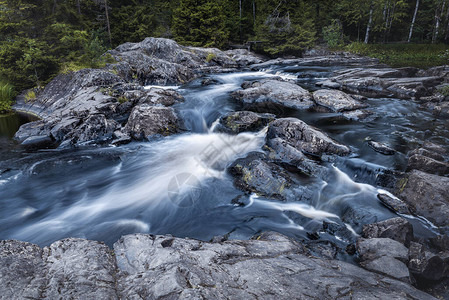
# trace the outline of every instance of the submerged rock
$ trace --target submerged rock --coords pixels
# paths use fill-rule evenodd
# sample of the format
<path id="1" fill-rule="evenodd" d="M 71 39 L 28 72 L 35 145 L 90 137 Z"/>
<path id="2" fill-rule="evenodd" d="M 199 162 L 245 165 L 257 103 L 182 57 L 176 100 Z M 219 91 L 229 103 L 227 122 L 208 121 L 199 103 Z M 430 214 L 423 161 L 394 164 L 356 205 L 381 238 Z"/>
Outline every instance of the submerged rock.
<path id="1" fill-rule="evenodd" d="M 249 131 L 257 131 L 268 125 L 268 123 L 275 119 L 275 115 L 271 114 L 258 114 L 253 112 L 247 111 L 238 111 L 236 112 L 232 112 L 225 115 L 220 118 L 219 125 L 216 130 L 222 132 L 237 134 L 242 132 Z"/>
<path id="2" fill-rule="evenodd" d="M 438 226 L 449 226 L 449 178 L 426 173 L 418 170 L 414 170 L 409 173 L 401 180 L 398 192 L 399 196 L 417 213 L 425 217 Z"/>
<path id="3" fill-rule="evenodd" d="M 79 239 L 68 239 L 57 242 L 43 249 L 31 244 L 17 241 L 0 241 L 0 260 L 2 264 L 0 282 L 3 297 L 10 299 L 31 298 L 35 299 L 72 297 L 86 299 L 130 299 L 134 298 L 155 299 L 161 298 L 180 299 L 202 298 L 207 299 L 257 299 L 276 298 L 281 299 L 302 298 L 333 299 L 350 295 L 354 298 L 387 299 L 405 298 L 420 299 L 436 299 L 431 296 L 407 284 L 342 261 L 311 257 L 301 244 L 279 234 L 263 234 L 252 240 L 235 240 L 212 243 L 189 239 L 139 234 L 125 236 L 115 243 L 113 251 L 101 243 Z"/>
<path id="4" fill-rule="evenodd" d="M 369 147 L 373 149 L 375 151 L 384 155 L 394 155 L 396 151 L 387 145 L 386 144 L 374 141 L 368 141 L 368 143 Z"/>
<path id="5" fill-rule="evenodd" d="M 245 107 L 252 108 L 262 107 L 267 104 L 279 105 L 283 107 L 304 110 L 311 108 L 314 104 L 311 94 L 308 91 L 293 83 L 279 80 L 267 79 L 265 80 L 257 81 L 243 85 L 244 89 L 233 92 L 232 96 L 243 104 Z"/>

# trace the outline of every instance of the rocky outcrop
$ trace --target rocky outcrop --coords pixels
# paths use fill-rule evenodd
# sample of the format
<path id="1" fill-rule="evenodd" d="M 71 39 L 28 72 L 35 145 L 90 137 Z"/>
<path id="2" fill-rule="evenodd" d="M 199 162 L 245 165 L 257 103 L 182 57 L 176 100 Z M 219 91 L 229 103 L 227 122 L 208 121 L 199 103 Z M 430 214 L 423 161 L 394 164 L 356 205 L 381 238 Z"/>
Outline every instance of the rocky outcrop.
<path id="1" fill-rule="evenodd" d="M 234 50 L 229 50 L 224 52 L 230 57 L 241 67 L 245 67 L 249 65 L 257 64 L 261 63 L 265 60 L 264 57 L 255 54 L 245 49 L 232 49 Z"/>
<path id="2" fill-rule="evenodd" d="M 446 150 L 437 148 L 433 150 L 431 146 L 427 150 L 423 144 L 423 147 L 414 150 L 409 153 L 408 165 L 408 169 L 410 170 L 414 169 L 429 173 L 438 175 L 443 176 L 449 174 L 449 163 L 445 162 Z"/>
<path id="3" fill-rule="evenodd" d="M 129 299 L 133 298 L 156 299 L 190 299 L 194 298 L 213 299 L 276 299 L 307 298 L 332 299 L 343 297 L 381 299 L 436 299 L 431 296 L 391 277 L 367 271 L 345 262 L 314 257 L 301 245 L 281 235 L 273 233 L 264 233 L 255 239 L 244 241 L 239 240 L 211 243 L 196 240 L 139 234 L 125 236 L 115 243 L 113 250 L 98 242 L 76 239 L 62 240 L 42 249 L 29 243 L 14 241 L 0 241 L 0 286 L 3 298 L 12 299 L 32 298 L 37 299 L 71 298 L 78 299 Z"/>
<path id="4" fill-rule="evenodd" d="M 401 68 L 397 69 L 391 68 L 377 68 L 357 68 L 340 70 L 335 72 L 333 77 L 328 80 L 318 83 L 317 85 L 325 87 L 340 89 L 350 93 L 360 94 L 371 97 L 394 97 L 404 99 L 418 98 L 431 95 L 435 87 L 443 81 L 444 74 L 426 74 L 418 72 L 419 70 L 415 68 Z"/>
<path id="5" fill-rule="evenodd" d="M 449 197 L 448 193 L 449 189 L 449 178 L 426 173 L 418 170 L 412 170 L 402 181 L 401 179 L 398 193 L 401 199 L 407 203 L 411 208 L 414 211 L 425 217 L 438 226 L 449 226 Z"/>
<path id="6" fill-rule="evenodd" d="M 175 92 L 155 88 L 145 91 L 144 86 L 152 84 L 162 85 L 184 83 L 205 73 L 227 71 L 231 68 L 236 68 L 254 61 L 244 61 L 243 57 L 237 65 L 236 61 L 221 50 L 179 46 L 176 42 L 166 39 L 148 38 L 139 43 L 126 43 L 107 53 L 116 61 L 102 69 L 86 69 L 76 72 L 59 75 L 46 86 L 44 90 L 37 93 L 36 99 L 25 101 L 23 96 L 14 107 L 18 111 L 30 112 L 40 117 L 42 120 L 22 126 L 15 138 L 20 142 L 31 147 L 47 146 L 52 147 L 60 145 L 64 147 L 77 146 L 89 144 L 126 142 L 137 136 L 143 131 L 144 135 L 159 134 L 167 135 L 178 132 L 175 124 L 178 120 L 176 113 L 169 106 L 182 100 L 180 95 Z M 142 128 L 136 123 L 154 120 Z M 140 120 L 136 120 L 138 113 L 143 115 Z M 163 108 L 156 108 L 151 106 L 163 106 Z M 128 116 L 132 116 L 128 125 Z M 250 53 L 244 53 L 248 58 Z"/>
<path id="7" fill-rule="evenodd" d="M 269 107 L 270 105 L 275 106 L 277 105 L 286 108 L 292 108 L 302 110 L 306 110 L 310 108 L 314 105 L 311 94 L 307 91 L 294 83 L 278 80 L 268 79 L 254 82 L 247 82 L 243 84 L 243 89 L 233 92 L 232 95 L 235 99 L 242 103 L 245 108 L 253 110 L 254 109 Z M 268 109 L 271 110 L 276 111 L 276 109 Z"/>
<path id="8" fill-rule="evenodd" d="M 238 111 L 229 113 L 221 117 L 217 126 L 215 130 L 221 132 L 236 134 L 247 131 L 257 131 L 268 125 L 268 123 L 275 119 L 275 115 L 271 114 L 259 114 L 249 111 Z"/>

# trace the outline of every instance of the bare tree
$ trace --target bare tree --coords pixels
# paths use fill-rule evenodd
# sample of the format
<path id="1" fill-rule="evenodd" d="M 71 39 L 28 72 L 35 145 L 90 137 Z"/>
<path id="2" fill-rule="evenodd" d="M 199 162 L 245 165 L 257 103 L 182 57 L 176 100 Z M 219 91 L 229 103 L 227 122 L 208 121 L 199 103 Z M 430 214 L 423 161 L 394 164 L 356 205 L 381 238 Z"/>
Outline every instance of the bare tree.
<path id="1" fill-rule="evenodd" d="M 369 37 L 372 25 L 373 17 L 374 4 L 372 0 L 370 3 L 370 5 L 369 20 L 367 26 L 365 37 L 364 43 L 368 45 Z"/>
<path id="2" fill-rule="evenodd" d="M 417 0 L 416 3 L 414 14 L 412 20 L 412 22 L 410 28 L 408 39 L 408 43 L 410 43 L 413 32 L 414 24 L 415 24 L 416 18 L 418 12 L 420 0 Z"/>
<path id="3" fill-rule="evenodd" d="M 108 6 L 107 0 L 104 0 L 105 8 L 105 13 L 107 26 L 108 34 L 109 38 L 110 46 L 112 46 L 112 39 L 110 25 L 109 17 Z"/>

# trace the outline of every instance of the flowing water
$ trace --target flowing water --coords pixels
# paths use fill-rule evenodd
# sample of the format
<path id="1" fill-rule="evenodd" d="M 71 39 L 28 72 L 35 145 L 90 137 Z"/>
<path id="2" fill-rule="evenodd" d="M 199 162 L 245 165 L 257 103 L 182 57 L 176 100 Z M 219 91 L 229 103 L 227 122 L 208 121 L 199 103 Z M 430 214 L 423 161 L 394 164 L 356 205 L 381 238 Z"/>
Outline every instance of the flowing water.
<path id="1" fill-rule="evenodd" d="M 377 173 L 389 169 L 402 171 L 406 166 L 406 152 L 420 145 L 425 140 L 433 140 L 445 146 L 449 145 L 448 121 L 434 119 L 430 113 L 419 110 L 416 103 L 394 99 L 370 99 L 366 100 L 374 114 L 369 122 L 347 121 L 332 113 L 305 112 L 276 109 L 277 116 L 293 116 L 321 129 L 352 148 L 354 155 L 326 165 L 328 172 L 322 179 L 314 179 L 294 174 L 296 185 L 285 202 L 244 193 L 233 186 L 233 180 L 225 170 L 234 160 L 252 151 L 260 151 L 265 139 L 266 129 L 256 133 L 242 133 L 236 136 L 213 132 L 220 115 L 242 108 L 230 98 L 230 92 L 239 89 L 243 81 L 279 76 L 296 80 L 298 84 L 310 90 L 315 89 L 315 82 L 330 75 L 334 68 L 283 66 L 260 72 L 245 72 L 211 75 L 218 82 L 208 86 L 201 86 L 201 78 L 177 89 L 187 100 L 175 107 L 184 120 L 188 132 L 158 140 L 117 147 L 108 147 L 78 150 L 50 150 L 28 153 L 14 145 L 10 138 L 21 122 L 10 124 L 0 118 L 0 137 L 3 141 L 0 162 L 11 170 L 0 170 L 0 239 L 18 239 L 44 245 L 65 237 L 79 237 L 104 241 L 110 245 L 122 235 L 136 232 L 173 235 L 208 240 L 215 236 L 229 234 L 230 238 L 248 238 L 261 231 L 272 230 L 297 238 L 307 238 L 307 232 L 317 231 L 324 222 L 345 224 L 352 236 L 334 236 L 324 233 L 321 238 L 344 244 L 354 239 L 364 224 L 393 217 L 393 213 L 379 203 L 377 193 L 388 193 L 375 186 Z M 367 137 L 389 144 L 399 151 L 395 156 L 384 156 L 371 150 L 365 142 Z M 423 219 L 410 217 L 418 236 L 429 236 L 435 234 L 435 228 Z M 301 195 L 307 191 L 309 201 L 301 201 Z"/>

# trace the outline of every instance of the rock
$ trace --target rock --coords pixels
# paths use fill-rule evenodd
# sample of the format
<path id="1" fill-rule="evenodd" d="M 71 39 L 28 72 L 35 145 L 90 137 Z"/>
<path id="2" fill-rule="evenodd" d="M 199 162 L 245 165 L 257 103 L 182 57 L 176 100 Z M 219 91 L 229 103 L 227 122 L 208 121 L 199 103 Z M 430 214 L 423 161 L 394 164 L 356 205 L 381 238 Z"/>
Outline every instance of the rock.
<path id="1" fill-rule="evenodd" d="M 268 140 L 265 146 L 265 150 L 267 150 L 269 158 L 276 163 L 285 164 L 295 167 L 303 173 L 309 175 L 314 176 L 318 176 L 324 169 L 315 162 L 304 155 L 302 151 L 292 146 L 286 141 L 280 138 L 273 138 Z"/>
<path id="2" fill-rule="evenodd" d="M 274 233 L 264 233 L 251 240 L 233 240 L 214 243 L 164 236 L 137 234 L 125 236 L 115 243 L 113 251 L 101 243 L 79 239 L 68 239 L 56 242 L 43 250 L 32 244 L 15 241 L 0 241 L 0 286 L 3 298 L 12 299 L 31 298 L 35 299 L 62 298 L 70 297 L 76 299 L 132 299 L 136 298 L 153 299 L 163 298 L 176 299 L 258 299 L 276 298 L 280 299 L 303 298 L 332 299 L 350 296 L 355 299 L 367 298 L 372 299 L 436 299 L 431 296 L 405 283 L 363 269 L 354 265 L 341 261 L 311 257 L 302 245 L 284 236 Z"/>
<path id="3" fill-rule="evenodd" d="M 436 103 L 430 102 L 429 102 L 422 105 L 424 108 L 431 110 L 434 115 L 438 117 L 445 118 L 449 118 L 449 101 L 444 101 Z"/>
<path id="4" fill-rule="evenodd" d="M 179 121 L 177 116 L 172 108 L 152 106 L 145 104 L 141 104 L 134 107 L 127 123 L 124 129 L 125 132 L 133 136 L 138 136 L 143 133 L 145 137 L 158 134 L 165 136 L 179 132 Z"/>
<path id="5" fill-rule="evenodd" d="M 219 83 L 218 80 L 211 78 L 206 78 L 207 79 L 203 79 L 201 82 L 201 85 L 206 86 L 215 84 Z"/>
<path id="6" fill-rule="evenodd" d="M 291 180 L 285 171 L 275 164 L 271 163 L 263 153 L 256 152 L 252 152 L 244 158 L 238 159 L 228 168 L 229 173 L 235 178 L 234 182 L 236 186 L 245 191 L 258 194 L 262 196 L 281 198 L 285 197 L 285 189 L 290 186 Z"/>
<path id="7" fill-rule="evenodd" d="M 311 108 L 314 104 L 311 94 L 308 91 L 293 83 L 278 80 L 269 79 L 265 80 L 257 81 L 250 84 L 244 85 L 244 89 L 233 92 L 232 95 L 235 99 L 241 102 L 245 107 L 252 108 L 262 107 L 268 104 L 279 105 L 283 107 L 304 110 Z"/>
<path id="8" fill-rule="evenodd" d="M 316 85 L 323 88 L 339 89 L 341 86 L 341 84 L 330 80 L 326 80 L 318 82 L 317 81 Z"/>
<path id="9" fill-rule="evenodd" d="M 389 238 L 396 241 L 408 246 L 413 238 L 413 227 L 408 221 L 400 217 L 398 217 L 371 224 L 364 225 L 363 227 L 362 236 L 365 238 Z"/>
<path id="10" fill-rule="evenodd" d="M 383 143 L 372 141 L 368 141 L 368 145 L 375 151 L 380 153 L 384 155 L 394 155 L 396 151 L 387 145 Z"/>
<path id="11" fill-rule="evenodd" d="M 75 299 L 118 299 L 116 289 L 116 269 L 115 260 L 110 249 L 105 245 L 99 242 L 71 238 L 55 242 L 43 250 L 43 259 L 47 267 L 47 272 L 46 277 L 48 281 L 46 287 L 45 296 L 50 299 L 56 299 L 69 296 Z"/>
<path id="12" fill-rule="evenodd" d="M 408 170 L 416 169 L 425 172 L 442 176 L 449 174 L 449 164 L 443 161 L 439 161 L 433 158 L 417 154 L 413 154 L 415 155 L 410 156 L 408 162 Z"/>
<path id="13" fill-rule="evenodd" d="M 408 262 L 408 249 L 404 245 L 397 241 L 393 240 L 389 238 L 371 238 L 369 239 L 359 239 L 356 245 L 359 256 L 362 261 L 371 261 L 384 256 L 391 257 L 399 260 L 403 262 Z"/>
<path id="14" fill-rule="evenodd" d="M 314 100 L 317 104 L 328 108 L 335 112 L 349 111 L 367 107 L 365 105 L 351 97 L 351 96 L 341 91 L 335 90 L 327 90 L 323 89 L 314 92 L 313 95 Z"/>
<path id="15" fill-rule="evenodd" d="M 411 273 L 414 275 L 424 279 L 437 281 L 447 274 L 445 273 L 447 266 L 442 258 L 438 255 L 426 250 L 424 246 L 418 243 L 412 242 L 410 246 L 409 253 L 409 257 L 410 259 L 408 265 Z"/>
<path id="16" fill-rule="evenodd" d="M 409 208 L 407 204 L 398 198 L 397 197 L 393 197 L 383 193 L 378 193 L 377 197 L 384 205 L 393 211 L 400 214 L 406 214 L 411 215 L 412 213 Z"/>
<path id="17" fill-rule="evenodd" d="M 105 115 L 101 114 L 95 114 L 88 117 L 75 129 L 70 132 L 65 138 L 66 141 L 68 136 L 72 137 L 72 142 L 75 144 L 80 144 L 88 142 L 92 142 L 99 143 L 109 141 L 113 139 L 113 134 L 118 126 L 117 122 L 111 119 L 107 119 Z"/>
<path id="18" fill-rule="evenodd" d="M 251 52 L 245 49 L 232 49 L 234 50 L 229 50 L 224 52 L 233 59 L 240 67 L 244 67 L 249 65 L 262 63 L 265 59 L 262 57 Z"/>
<path id="19" fill-rule="evenodd" d="M 365 120 L 374 114 L 372 112 L 368 110 L 354 110 L 352 111 L 346 111 L 342 113 L 342 115 L 345 119 L 353 121 L 361 121 Z"/>
<path id="20" fill-rule="evenodd" d="M 39 136 L 42 137 L 46 137 L 50 136 L 50 132 L 46 126 L 45 122 L 41 120 L 40 120 L 32 122 L 28 123 L 27 123 L 21 126 L 14 136 L 14 139 L 20 142 L 24 142 L 27 138 Z"/>
<path id="21" fill-rule="evenodd" d="M 412 209 L 438 226 L 449 226 L 449 196 L 447 191 L 449 191 L 449 178 L 430 174 L 417 170 L 413 170 L 403 179 L 401 180 L 398 194 Z"/>
<path id="22" fill-rule="evenodd" d="M 284 140 L 287 144 L 304 153 L 319 156 L 324 154 L 347 155 L 350 153 L 350 149 L 346 146 L 338 143 L 317 129 L 310 126 L 298 119 L 292 118 L 282 118 L 284 119 L 279 119 L 273 122 L 269 125 L 267 136 L 267 141 L 277 138 Z"/>
<path id="23" fill-rule="evenodd" d="M 29 137 L 22 142 L 21 145 L 28 149 L 37 149 L 50 148 L 54 146 L 54 141 L 51 137 L 47 136 L 31 136 L 33 137 Z"/>
<path id="24" fill-rule="evenodd" d="M 389 276 L 405 282 L 410 283 L 410 274 L 409 270 L 406 265 L 406 264 L 399 260 L 392 257 L 386 256 L 381 257 L 373 260 L 362 262 L 361 265 L 368 270 L 377 272 L 383 274 L 385 274 Z"/>
<path id="25" fill-rule="evenodd" d="M 443 154 L 443 155 L 447 153 L 447 150 L 443 147 L 441 146 L 428 141 L 427 141 L 421 146 L 424 148 L 430 151 L 435 152 L 439 154 Z"/>
<path id="26" fill-rule="evenodd" d="M 402 68 L 398 69 L 390 68 L 353 68 L 335 71 L 333 76 L 325 82 L 319 83 L 323 86 L 331 87 L 335 86 L 345 91 L 356 94 L 360 94 L 371 97 L 395 97 L 403 99 L 418 98 L 432 94 L 432 89 L 443 81 L 443 76 L 424 76 L 414 68 Z M 331 84 L 326 83 L 331 82 Z"/>
<path id="27" fill-rule="evenodd" d="M 232 112 L 225 115 L 220 118 L 219 125 L 217 128 L 217 131 L 229 133 L 236 134 L 247 131 L 256 131 L 260 130 L 267 125 L 267 124 L 275 119 L 275 115 L 271 114 L 258 114 L 253 112 L 247 111 L 239 111 L 235 112 Z"/>
<path id="28" fill-rule="evenodd" d="M 423 148 L 419 148 L 410 152 L 408 155 L 410 157 L 414 155 L 419 155 L 428 157 L 438 161 L 444 161 L 444 156 L 440 153 L 430 150 Z M 444 155 L 444 152 L 443 153 Z"/>

